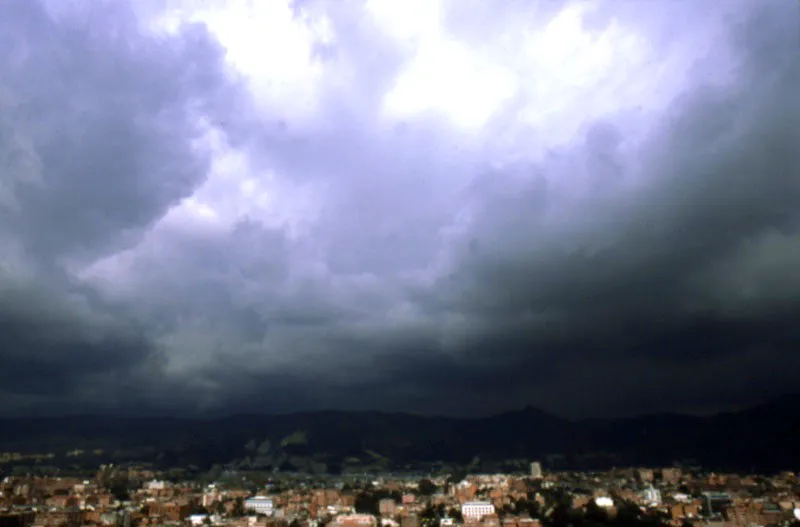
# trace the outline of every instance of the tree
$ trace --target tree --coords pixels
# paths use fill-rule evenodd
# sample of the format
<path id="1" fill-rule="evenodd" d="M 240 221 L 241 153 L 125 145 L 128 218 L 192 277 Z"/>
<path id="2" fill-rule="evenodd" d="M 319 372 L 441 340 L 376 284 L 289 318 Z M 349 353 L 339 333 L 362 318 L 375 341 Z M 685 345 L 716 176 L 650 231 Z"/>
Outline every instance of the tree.
<path id="1" fill-rule="evenodd" d="M 109 488 L 109 492 L 113 495 L 116 500 L 121 501 L 125 501 L 130 498 L 130 494 L 128 490 L 126 482 L 118 480 L 111 484 Z"/>
<path id="2" fill-rule="evenodd" d="M 419 517 L 421 526 L 426 527 L 438 527 L 440 523 L 438 514 L 436 509 L 430 505 L 423 509 L 420 513 Z"/>
<path id="3" fill-rule="evenodd" d="M 419 494 L 424 496 L 428 496 L 432 495 L 436 492 L 437 488 L 435 484 L 429 479 L 424 478 L 419 481 L 418 488 Z"/>
<path id="4" fill-rule="evenodd" d="M 377 515 L 379 512 L 379 506 L 378 499 L 372 492 L 361 492 L 356 495 L 355 502 L 355 510 L 360 513 Z"/>
<path id="5" fill-rule="evenodd" d="M 572 511 L 570 506 L 563 503 L 559 503 L 554 508 L 551 516 L 550 523 L 553 527 L 566 527 L 572 523 Z"/>
<path id="6" fill-rule="evenodd" d="M 607 511 L 603 509 L 596 504 L 594 500 L 590 500 L 586 507 L 585 518 L 588 522 L 595 524 L 600 524 L 605 523 L 609 520 Z"/>
<path id="7" fill-rule="evenodd" d="M 241 497 L 237 497 L 235 500 L 233 509 L 232 516 L 239 517 L 244 516 L 245 512 L 244 505 L 244 499 Z"/>
<path id="8" fill-rule="evenodd" d="M 526 513 L 532 518 L 539 518 L 539 503 L 534 500 L 527 500 L 522 498 L 516 501 L 515 507 L 517 514 L 522 514 Z"/>
<path id="9" fill-rule="evenodd" d="M 623 501 L 618 506 L 618 511 L 614 522 L 621 527 L 636 527 L 640 522 L 641 510 L 634 504 L 627 501 Z"/>
<path id="10" fill-rule="evenodd" d="M 453 518 L 457 523 L 461 524 L 464 520 L 463 515 L 461 511 L 458 507 L 454 507 L 450 509 L 449 514 L 448 512 L 449 517 Z"/>

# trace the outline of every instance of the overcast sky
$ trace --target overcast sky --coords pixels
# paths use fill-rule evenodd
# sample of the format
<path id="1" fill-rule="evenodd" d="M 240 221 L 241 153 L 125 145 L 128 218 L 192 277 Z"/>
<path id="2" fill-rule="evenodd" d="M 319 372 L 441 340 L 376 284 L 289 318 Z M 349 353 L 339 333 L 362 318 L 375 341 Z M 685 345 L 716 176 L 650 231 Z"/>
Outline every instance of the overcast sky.
<path id="1" fill-rule="evenodd" d="M 800 353 L 800 3 L 789 0 L 661 1 L 381 0 L 0 0 L 0 414 L 101 413 L 191 415 L 332 408 L 393 410 L 470 416 L 533 405 L 569 417 L 626 415 L 662 411 L 708 412 L 745 405 L 796 390 Z"/>

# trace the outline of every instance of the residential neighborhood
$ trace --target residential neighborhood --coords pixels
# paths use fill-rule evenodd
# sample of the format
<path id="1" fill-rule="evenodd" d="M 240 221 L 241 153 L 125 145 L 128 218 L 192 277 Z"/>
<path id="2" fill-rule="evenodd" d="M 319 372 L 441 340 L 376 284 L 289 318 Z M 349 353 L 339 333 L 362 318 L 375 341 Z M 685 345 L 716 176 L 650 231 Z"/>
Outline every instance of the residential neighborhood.
<path id="1" fill-rule="evenodd" d="M 277 474 L 259 485 L 247 475 L 227 474 L 217 482 L 169 480 L 164 473 L 140 467 L 103 466 L 90 478 L 7 475 L 0 485 L 0 527 L 77 527 L 100 526 L 127 527 L 182 526 L 269 527 L 447 527 L 513 527 L 666 526 L 751 527 L 800 525 L 800 483 L 795 473 L 786 472 L 769 476 L 750 474 L 709 473 L 672 467 L 616 469 L 602 472 L 546 472 L 539 462 L 532 462 L 530 474 L 446 474 L 422 476 L 396 475 L 327 478 Z"/>

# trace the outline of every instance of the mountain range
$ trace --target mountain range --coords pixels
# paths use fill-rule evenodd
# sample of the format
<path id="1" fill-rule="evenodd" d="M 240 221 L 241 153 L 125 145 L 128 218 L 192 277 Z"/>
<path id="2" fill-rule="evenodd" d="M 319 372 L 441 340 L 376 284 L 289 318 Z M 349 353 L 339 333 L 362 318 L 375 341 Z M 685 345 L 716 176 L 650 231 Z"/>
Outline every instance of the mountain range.
<path id="1" fill-rule="evenodd" d="M 567 420 L 531 407 L 489 417 L 462 419 L 396 413 L 327 411 L 274 415 L 241 415 L 209 419 L 88 416 L 0 419 L 0 465 L 41 464 L 56 466 L 96 465 L 101 462 L 143 462 L 165 467 L 191 466 L 203 471 L 215 466 L 219 469 L 290 471 L 309 473 L 380 472 L 458 467 L 476 471 L 524 469 L 530 460 L 541 460 L 546 469 L 603 469 L 615 466 L 701 466 L 708 469 L 765 472 L 797 469 L 800 462 L 800 394 L 787 396 L 747 409 L 703 417 L 675 414 L 660 414 L 620 419 Z"/>

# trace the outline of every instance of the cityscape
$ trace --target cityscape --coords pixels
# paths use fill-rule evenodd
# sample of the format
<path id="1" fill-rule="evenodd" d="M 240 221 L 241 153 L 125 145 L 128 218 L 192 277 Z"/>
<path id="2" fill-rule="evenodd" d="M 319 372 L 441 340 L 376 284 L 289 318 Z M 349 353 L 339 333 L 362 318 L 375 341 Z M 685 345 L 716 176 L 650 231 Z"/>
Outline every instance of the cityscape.
<path id="1" fill-rule="evenodd" d="M 0 527 L 800 527 L 800 0 L 0 0 Z"/>
<path id="2" fill-rule="evenodd" d="M 498 474 L 361 475 L 317 477 L 292 474 L 223 473 L 213 482 L 207 478 L 183 479 L 174 471 L 161 472 L 137 465 L 101 465 L 95 472 L 69 476 L 8 475 L 0 482 L 0 527 L 68 527 L 99 526 L 128 527 L 169 526 L 288 527 L 451 527 L 597 527 L 605 525 L 632 527 L 756 527 L 800 525 L 800 480 L 792 471 L 769 475 L 718 473 L 673 467 L 651 468 L 626 468 L 587 472 L 549 472 L 539 461 L 532 461 L 528 473 Z"/>

